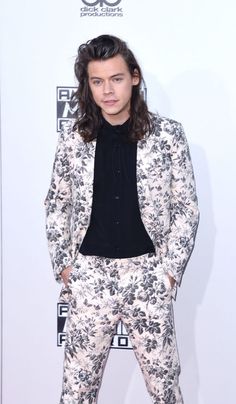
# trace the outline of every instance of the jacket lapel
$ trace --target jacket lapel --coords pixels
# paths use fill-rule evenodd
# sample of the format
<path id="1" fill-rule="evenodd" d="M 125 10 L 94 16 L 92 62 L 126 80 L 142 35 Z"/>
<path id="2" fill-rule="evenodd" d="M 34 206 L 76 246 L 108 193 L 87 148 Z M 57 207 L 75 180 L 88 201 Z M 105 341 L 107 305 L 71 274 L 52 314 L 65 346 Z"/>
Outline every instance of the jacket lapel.
<path id="1" fill-rule="evenodd" d="M 83 203 L 84 218 L 87 218 L 85 225 L 89 225 L 92 208 L 93 194 L 94 169 L 95 157 L 96 144 L 96 140 L 88 143 L 84 143 L 84 152 L 81 161 L 82 161 L 83 181 L 80 188 L 81 196 Z"/>
<path id="2" fill-rule="evenodd" d="M 137 189 L 139 205 L 140 212 L 141 218 L 145 227 L 151 238 L 152 238 L 153 228 L 153 219 L 155 216 L 154 207 L 152 203 L 151 204 L 152 199 L 150 181 L 149 182 L 150 174 L 149 170 L 152 164 L 151 157 L 152 153 L 151 152 L 152 141 L 148 139 L 143 139 L 138 141 L 137 152 L 137 164 L 136 168 L 137 178 Z"/>
<path id="3" fill-rule="evenodd" d="M 141 214 L 144 211 L 145 207 L 145 203 L 147 195 L 148 187 L 148 168 L 146 163 L 147 161 L 147 157 L 148 151 L 147 146 L 147 142 L 145 139 L 138 141 L 137 148 L 137 162 L 136 169 L 137 183 L 137 187 L 139 203 L 140 210 Z"/>

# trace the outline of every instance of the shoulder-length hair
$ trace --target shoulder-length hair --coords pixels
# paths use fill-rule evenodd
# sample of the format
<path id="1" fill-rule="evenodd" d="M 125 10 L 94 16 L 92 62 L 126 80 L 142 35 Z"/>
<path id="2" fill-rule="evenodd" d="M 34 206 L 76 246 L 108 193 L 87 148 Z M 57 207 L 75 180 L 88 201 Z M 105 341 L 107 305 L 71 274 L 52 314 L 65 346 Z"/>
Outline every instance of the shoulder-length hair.
<path id="1" fill-rule="evenodd" d="M 72 100 L 79 104 L 76 113 L 76 120 L 74 126 L 74 130 L 78 130 L 85 142 L 89 142 L 96 138 L 99 130 L 102 124 L 102 116 L 99 108 L 94 101 L 89 85 L 88 76 L 88 66 L 89 62 L 97 60 L 106 60 L 120 54 L 124 59 L 132 76 L 139 75 L 139 83 L 132 88 L 129 130 L 129 141 L 135 141 L 140 140 L 148 133 L 153 132 L 153 125 L 152 114 L 149 112 L 141 91 L 141 86 L 143 79 L 141 69 L 134 55 L 125 42 L 115 36 L 107 35 L 101 35 L 79 46 L 77 55 L 74 67 L 75 75 L 78 81 L 78 87 L 76 91 L 73 95 Z"/>

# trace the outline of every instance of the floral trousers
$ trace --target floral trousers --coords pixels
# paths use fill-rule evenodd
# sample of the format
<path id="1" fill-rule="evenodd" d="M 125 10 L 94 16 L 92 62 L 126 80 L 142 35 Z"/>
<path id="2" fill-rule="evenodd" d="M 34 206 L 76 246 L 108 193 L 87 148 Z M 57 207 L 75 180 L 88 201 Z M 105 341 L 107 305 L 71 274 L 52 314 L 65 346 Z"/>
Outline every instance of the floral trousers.
<path id="1" fill-rule="evenodd" d="M 172 303 L 172 292 L 168 276 L 163 271 L 155 255 L 150 253 L 135 257 L 118 259 L 93 256 L 85 256 L 79 253 L 71 271 L 67 288 L 62 289 L 60 300 L 69 302 L 69 311 L 67 321 L 67 334 L 65 348 L 63 382 L 63 386 L 60 404 L 96 404 L 104 368 L 117 322 L 121 320 L 125 326 L 132 344 L 135 355 L 141 368 L 152 403 L 157 404 L 183 404 L 178 380 L 180 369 L 175 333 Z"/>

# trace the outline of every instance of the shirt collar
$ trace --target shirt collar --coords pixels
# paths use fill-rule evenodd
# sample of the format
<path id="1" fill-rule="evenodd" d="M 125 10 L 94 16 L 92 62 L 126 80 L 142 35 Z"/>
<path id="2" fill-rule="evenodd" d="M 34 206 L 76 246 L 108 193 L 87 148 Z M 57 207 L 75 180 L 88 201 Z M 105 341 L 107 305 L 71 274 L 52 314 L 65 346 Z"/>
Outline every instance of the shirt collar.
<path id="1" fill-rule="evenodd" d="M 102 124 L 101 128 L 99 132 L 99 136 L 112 138 L 115 139 L 120 140 L 118 139 L 123 140 L 127 139 L 129 133 L 129 129 L 130 119 L 129 117 L 123 124 L 119 125 L 111 125 L 108 121 L 103 118 L 102 119 Z"/>

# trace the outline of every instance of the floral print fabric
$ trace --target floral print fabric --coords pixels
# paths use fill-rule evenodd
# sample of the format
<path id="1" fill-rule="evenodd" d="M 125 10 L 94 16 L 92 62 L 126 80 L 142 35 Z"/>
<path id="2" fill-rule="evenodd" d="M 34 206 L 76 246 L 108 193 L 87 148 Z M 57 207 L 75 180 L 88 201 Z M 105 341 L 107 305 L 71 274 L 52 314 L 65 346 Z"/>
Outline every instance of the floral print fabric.
<path id="1" fill-rule="evenodd" d="M 183 404 L 178 382 L 180 369 L 175 334 L 172 307 L 171 288 L 168 278 L 154 254 L 149 253 L 141 256 L 122 259 L 78 255 L 70 275 L 68 287 L 62 290 L 61 301 L 66 297 L 70 307 L 68 317 L 64 367 L 63 388 L 60 404 L 95 404 L 112 337 L 117 323 L 122 320 L 130 337 L 134 352 L 142 370 L 148 391 L 154 404 Z"/>
<path id="2" fill-rule="evenodd" d="M 62 282 L 61 272 L 67 265 L 72 267 L 68 287 L 62 287 L 60 299 L 69 303 L 70 308 L 67 323 L 67 339 L 65 350 L 63 389 L 60 404 L 95 404 L 105 363 L 116 323 L 121 319 L 127 330 L 146 382 L 147 388 L 154 404 L 182 404 L 182 399 L 178 383 L 179 365 L 172 311 L 172 297 L 176 297 L 176 286 L 180 284 L 186 265 L 194 245 L 199 216 L 193 170 L 188 146 L 182 124 L 157 115 L 153 118 L 155 126 L 154 132 L 146 135 L 137 145 L 137 162 L 136 171 L 138 200 L 142 221 L 155 247 L 155 254 L 151 257 L 147 254 L 138 257 L 114 259 L 104 257 L 84 256 L 78 252 L 89 225 L 92 207 L 94 167 L 96 140 L 86 144 L 78 133 L 73 131 L 73 122 L 66 125 L 59 137 L 49 191 L 45 200 L 46 212 L 46 228 L 50 255 L 56 280 Z M 175 288 L 171 289 L 167 273 L 176 280 Z"/>
<path id="3" fill-rule="evenodd" d="M 180 284 L 185 267 L 193 248 L 198 222 L 198 211 L 194 177 L 188 146 L 182 125 L 175 121 L 162 117 L 154 116 L 155 130 L 137 143 L 137 188 L 139 205 L 141 217 L 145 227 L 155 246 L 156 254 L 163 266 L 163 270 L 171 275 Z M 96 140 L 86 144 L 78 133 L 72 131 L 73 123 L 67 123 L 59 137 L 50 187 L 45 202 L 47 219 L 46 226 L 50 254 L 56 280 L 61 282 L 60 274 L 64 267 L 72 264 L 85 235 L 89 224 L 92 206 L 94 166 Z"/>

